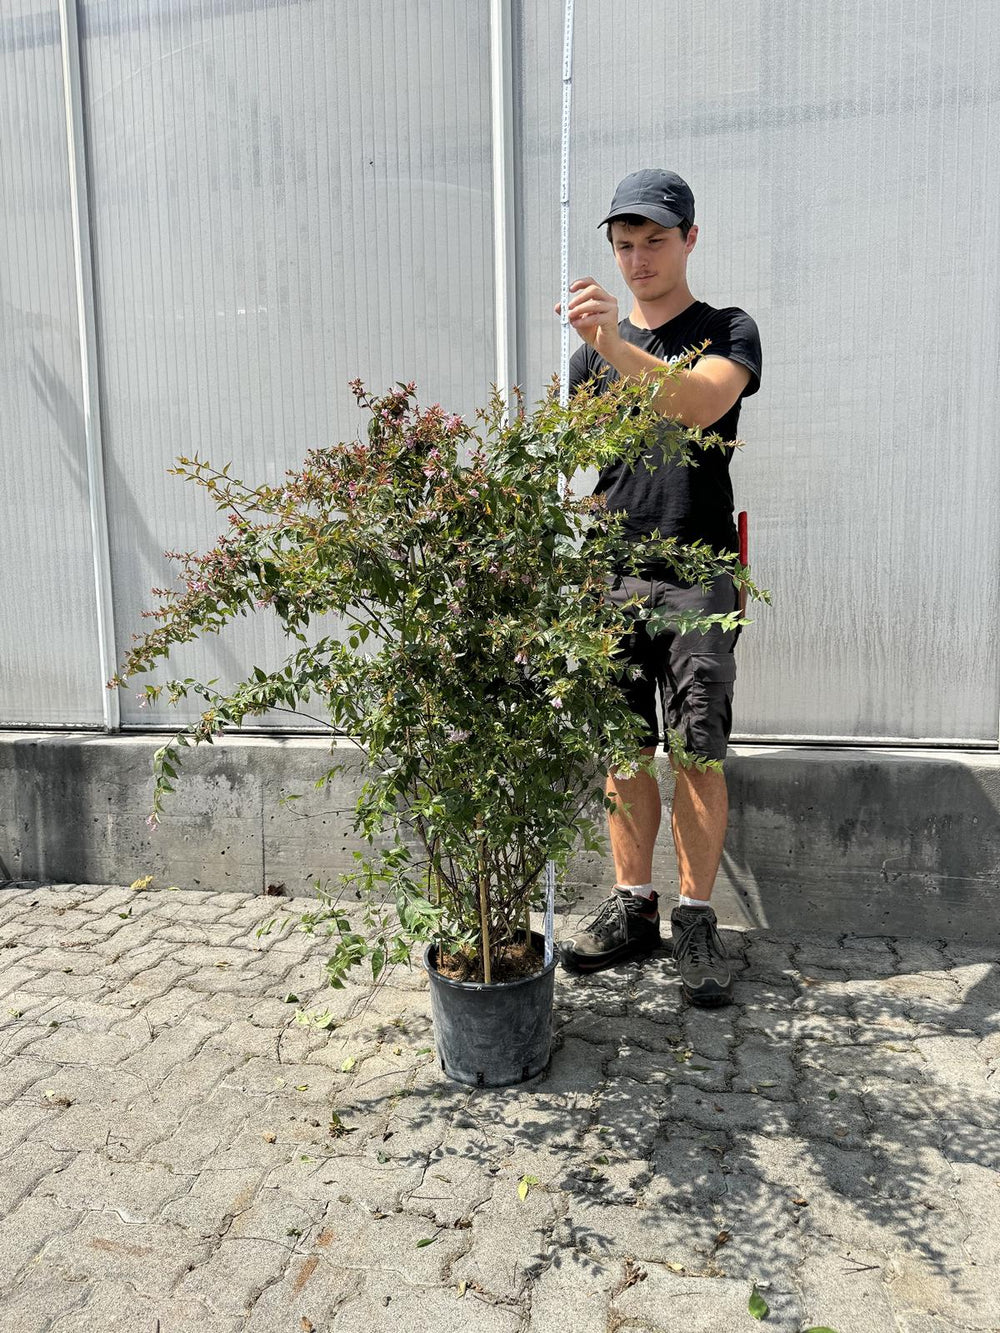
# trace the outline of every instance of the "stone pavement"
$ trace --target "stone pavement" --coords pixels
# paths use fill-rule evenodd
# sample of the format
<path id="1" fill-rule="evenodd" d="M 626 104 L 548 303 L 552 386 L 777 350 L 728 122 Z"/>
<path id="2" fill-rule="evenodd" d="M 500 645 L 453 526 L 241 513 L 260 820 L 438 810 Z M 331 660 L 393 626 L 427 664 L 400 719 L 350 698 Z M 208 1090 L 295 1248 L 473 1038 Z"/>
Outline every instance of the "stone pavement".
<path id="1" fill-rule="evenodd" d="M 729 935 L 744 964 L 734 1007 L 711 1013 L 685 1008 L 666 957 L 582 979 L 557 973 L 554 1057 L 546 1074 L 513 1090 L 473 1090 L 446 1082 L 434 1058 L 427 986 L 420 968 L 395 970 L 384 984 L 323 988 L 323 941 L 296 931 L 256 938 L 259 921 L 306 905 L 239 894 L 60 885 L 0 890 L 0 1333 L 453 1333 L 617 1333 L 618 1329 L 718 1333 L 758 1327 L 747 1308 L 754 1283 L 771 1311 L 760 1326 L 795 1332 L 817 1325 L 847 1333 L 1000 1329 L 1000 1078 L 1000 978 L 990 951 L 886 937 Z"/>

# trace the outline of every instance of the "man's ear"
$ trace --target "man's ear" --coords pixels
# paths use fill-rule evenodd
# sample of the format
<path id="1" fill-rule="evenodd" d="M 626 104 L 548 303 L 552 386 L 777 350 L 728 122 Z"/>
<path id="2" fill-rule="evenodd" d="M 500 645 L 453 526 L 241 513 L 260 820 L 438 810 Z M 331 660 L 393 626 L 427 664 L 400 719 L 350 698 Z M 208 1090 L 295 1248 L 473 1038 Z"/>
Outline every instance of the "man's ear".
<path id="1" fill-rule="evenodd" d="M 685 249 L 687 254 L 690 254 L 696 243 L 698 235 L 698 228 L 697 224 L 692 224 L 685 242 Z"/>

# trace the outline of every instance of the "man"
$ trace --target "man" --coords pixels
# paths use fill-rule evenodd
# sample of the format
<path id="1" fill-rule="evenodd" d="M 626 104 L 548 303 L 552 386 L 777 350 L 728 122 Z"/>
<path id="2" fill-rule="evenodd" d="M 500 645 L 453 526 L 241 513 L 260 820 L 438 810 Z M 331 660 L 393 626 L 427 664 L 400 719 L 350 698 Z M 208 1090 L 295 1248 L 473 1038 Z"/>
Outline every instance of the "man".
<path id="1" fill-rule="evenodd" d="M 627 176 L 616 189 L 610 211 L 602 222 L 633 301 L 629 317 L 619 320 L 618 301 L 589 276 L 571 283 L 568 318 L 584 342 L 571 360 L 570 390 L 592 380 L 605 385 L 622 375 L 637 382 L 708 339 L 705 353 L 676 379 L 665 379 L 654 404 L 664 416 L 734 441 L 742 399 L 758 391 L 761 366 L 760 338 L 754 321 L 742 309 L 715 309 L 690 294 L 686 264 L 698 238 L 692 191 L 676 173 L 646 169 Z M 636 671 L 622 682 L 631 706 L 647 723 L 642 754 L 652 755 L 660 738 L 655 706 L 659 691 L 666 727 L 676 728 L 688 751 L 722 761 L 730 734 L 737 631 L 682 634 L 669 631 L 650 638 L 641 622 L 622 647 Z M 727 782 L 719 770 L 699 771 L 676 764 L 672 827 L 679 869 L 680 899 L 670 916 L 673 956 L 687 999 L 702 1005 L 726 1004 L 732 999 L 731 971 L 710 899 L 722 853 L 728 814 Z M 612 893 L 577 935 L 561 944 L 562 964 L 570 971 L 593 971 L 648 953 L 660 945 L 658 895 L 652 888 L 652 856 L 662 812 L 656 778 L 641 770 L 633 777 L 608 776 L 606 790 L 617 802 L 608 824 L 617 880 Z M 708 448 L 688 468 L 666 462 L 653 441 L 650 452 L 639 465 L 612 464 L 602 471 L 596 488 L 613 510 L 625 512 L 625 535 L 637 540 L 654 532 L 687 542 L 701 538 L 720 553 L 738 550 L 729 467 L 732 449 Z M 621 601 L 639 592 L 648 604 L 725 613 L 736 608 L 738 595 L 730 577 L 721 578 L 710 590 L 678 584 L 670 566 L 650 566 L 642 579 L 615 574 L 610 594 Z"/>

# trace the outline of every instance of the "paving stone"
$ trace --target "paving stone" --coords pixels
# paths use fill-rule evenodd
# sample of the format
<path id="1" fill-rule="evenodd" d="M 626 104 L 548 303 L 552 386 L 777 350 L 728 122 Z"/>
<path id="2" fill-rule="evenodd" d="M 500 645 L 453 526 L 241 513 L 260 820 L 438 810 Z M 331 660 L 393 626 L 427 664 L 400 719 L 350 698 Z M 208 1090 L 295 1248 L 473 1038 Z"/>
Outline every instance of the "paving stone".
<path id="1" fill-rule="evenodd" d="M 748 1036 L 740 1045 L 736 1055 L 737 1072 L 732 1076 L 731 1091 L 739 1093 L 758 1093 L 770 1099 L 786 1100 L 791 1098 L 800 1076 L 791 1059 L 788 1051 L 758 1037 Z"/>
<path id="2" fill-rule="evenodd" d="M 518 1333 L 522 1326 L 520 1308 L 493 1304 L 469 1291 L 459 1300 L 454 1288 L 433 1287 L 419 1290 L 400 1289 L 392 1274 L 370 1276 L 362 1293 L 343 1302 L 328 1327 L 331 1333 L 398 1333 L 403 1330 L 425 1327 L 434 1329 L 436 1333 Z"/>
<path id="3" fill-rule="evenodd" d="M 795 1108 L 787 1104 L 773 1101 L 762 1094 L 703 1091 L 686 1084 L 678 1084 L 671 1089 L 665 1112 L 666 1118 L 673 1122 L 680 1121 L 712 1131 L 724 1125 L 731 1130 L 748 1130 L 761 1129 L 774 1134 L 787 1134 L 793 1123 Z"/>
<path id="4" fill-rule="evenodd" d="M 172 1132 L 168 1131 L 146 1150 L 148 1160 L 162 1163 L 176 1172 L 184 1174 L 198 1168 L 225 1149 L 246 1124 L 250 1116 L 261 1112 L 241 1099 L 215 1095 L 200 1104 L 192 1104 L 187 1096 L 180 1097 L 173 1105 L 176 1109 L 172 1117 Z M 166 1118 L 170 1116 L 171 1102 L 158 1102 L 155 1109 Z"/>
<path id="5" fill-rule="evenodd" d="M 226 1319 L 212 1312 L 203 1301 L 197 1299 L 187 1300 L 155 1298 L 134 1290 L 128 1283 L 108 1282 L 95 1290 L 85 1305 L 64 1315 L 51 1326 L 51 1333 L 90 1333 L 98 1328 L 103 1333 L 135 1333 L 139 1329 L 159 1329 L 159 1333 L 187 1333 L 191 1330 L 210 1327 L 213 1333 L 239 1333 L 242 1321 Z"/>
<path id="6" fill-rule="evenodd" d="M 277 1282 L 267 1287 L 255 1301 L 245 1323 L 240 1323 L 240 1333 L 276 1333 L 287 1328 L 292 1333 L 296 1333 L 308 1327 L 318 1330 L 329 1328 L 338 1308 L 352 1297 L 357 1296 L 364 1287 L 365 1275 L 357 1269 L 341 1267 L 335 1263 L 336 1256 L 312 1245 L 303 1247 L 300 1242 L 286 1271 Z M 359 1332 L 367 1326 L 358 1324 Z"/>
<path id="7" fill-rule="evenodd" d="M 390 1153 L 373 1145 L 360 1155 L 333 1153 L 317 1164 L 302 1163 L 298 1158 L 270 1169 L 263 1178 L 269 1187 L 279 1186 L 290 1195 L 325 1204 L 331 1199 L 349 1198 L 354 1206 L 370 1213 L 391 1213 L 403 1207 L 402 1199 L 420 1186 L 426 1171 L 426 1162 L 394 1158 Z M 391 1141 L 385 1144 L 385 1149 L 391 1149 Z"/>
<path id="8" fill-rule="evenodd" d="M 548 1069 L 541 1076 L 542 1084 L 548 1094 L 570 1093 L 592 1094 L 604 1079 L 608 1053 L 606 1049 L 568 1035 L 554 1048 Z"/>
<path id="9" fill-rule="evenodd" d="M 650 1181 L 644 1192 L 645 1201 L 651 1205 L 670 1205 L 687 1207 L 701 1207 L 724 1196 L 728 1187 L 723 1161 L 728 1144 L 725 1134 L 687 1131 L 669 1125 L 657 1135 L 650 1161 Z"/>
<path id="10" fill-rule="evenodd" d="M 34 1258 L 54 1238 L 58 1238 L 61 1233 L 73 1230 L 78 1223 L 80 1215 L 56 1204 L 51 1199 L 23 1198 L 0 1223 L 0 1290 L 4 1289 Z"/>
<path id="11" fill-rule="evenodd" d="M 473 1212 L 470 1250 L 452 1265 L 449 1276 L 453 1282 L 465 1281 L 483 1288 L 490 1293 L 517 1301 L 521 1299 L 529 1283 L 544 1268 L 548 1253 L 548 1237 L 558 1218 L 558 1198 L 538 1186 L 531 1187 L 523 1200 L 518 1195 L 519 1176 L 509 1170 L 498 1173 L 489 1206 Z"/>
<path id="12" fill-rule="evenodd" d="M 671 1263 L 697 1274 L 713 1262 L 718 1226 L 703 1213 L 672 1209 L 666 1203 L 604 1206 L 596 1202 L 571 1202 L 566 1214 L 553 1228 L 552 1245 L 561 1255 L 573 1250 L 604 1268 L 612 1266 L 625 1255 L 637 1260 Z"/>
<path id="13" fill-rule="evenodd" d="M 620 1321 L 630 1321 L 619 1326 L 654 1330 L 681 1329 L 686 1333 L 711 1333 L 753 1327 L 747 1310 L 751 1286 L 747 1281 L 725 1278 L 695 1278 L 675 1274 L 661 1265 L 642 1263 L 645 1278 L 624 1289 L 613 1301 L 613 1310 Z M 770 1310 L 766 1327 L 786 1332 L 800 1328 L 798 1302 L 788 1290 L 767 1289 L 764 1294 Z"/>
<path id="14" fill-rule="evenodd" d="M 31 1193 L 35 1186 L 54 1169 L 63 1168 L 70 1164 L 76 1156 L 75 1150 L 57 1151 L 36 1139 L 31 1142 L 23 1142 L 7 1147 L 3 1157 L 3 1170 L 0 1174 L 0 1216 L 6 1216 L 24 1198 Z"/>
<path id="15" fill-rule="evenodd" d="M 158 958 L 149 965 L 143 965 L 116 986 L 120 1002 L 135 1001 L 141 1005 L 153 998 L 165 995 L 183 979 L 187 978 L 186 984 L 198 989 L 191 979 L 191 969 L 171 959 Z"/>
<path id="16" fill-rule="evenodd" d="M 264 1289 L 279 1278 L 291 1261 L 294 1252 L 293 1237 L 281 1242 L 226 1236 L 214 1244 L 211 1252 L 197 1261 L 194 1266 L 180 1275 L 172 1296 L 200 1300 L 215 1316 L 242 1317 L 247 1315 Z"/>
<path id="17" fill-rule="evenodd" d="M 577 1333 L 607 1333 L 611 1308 L 611 1291 L 615 1282 L 623 1278 L 624 1264 L 619 1258 L 603 1262 L 572 1250 L 558 1249 L 550 1245 L 547 1266 L 540 1275 L 532 1280 L 529 1293 L 531 1305 L 529 1329 L 534 1333 L 545 1333 L 549 1330 L 565 1329 Z"/>
<path id="18" fill-rule="evenodd" d="M 897 1328 L 895 1313 L 885 1278 L 885 1257 L 833 1237 L 817 1235 L 808 1240 L 805 1260 L 797 1270 L 805 1323 L 811 1326 L 832 1327 L 859 1333 L 883 1333 Z"/>
<path id="19" fill-rule="evenodd" d="M 142 1050 L 143 1036 L 138 1030 L 127 1033 L 120 1030 L 99 1032 L 81 1030 L 73 1024 L 54 1028 L 47 1025 L 44 1034 L 24 1049 L 26 1054 L 33 1054 L 53 1065 L 88 1066 L 107 1071 L 121 1065 L 129 1073 L 128 1058 Z"/>
<path id="20" fill-rule="evenodd" d="M 497 1177 L 490 1167 L 492 1154 L 489 1149 L 466 1131 L 453 1129 L 445 1137 L 440 1145 L 429 1154 L 422 1178 L 413 1189 L 403 1192 L 400 1201 L 405 1210 L 432 1217 L 437 1226 L 452 1227 L 461 1219 L 470 1216 L 493 1195 Z"/>
<path id="21" fill-rule="evenodd" d="M 28 983 L 36 979 L 39 975 L 38 971 L 33 967 L 15 963 L 11 966 L 5 966 L 0 972 L 0 999 L 21 991 L 26 988 Z M 0 1012 L 10 1007 L 13 1002 L 5 1003 Z"/>
<path id="22" fill-rule="evenodd" d="M 34 1194 L 35 1199 L 50 1199 L 70 1211 L 116 1213 L 127 1225 L 151 1221 L 167 1201 L 184 1191 L 184 1183 L 160 1164 L 116 1160 L 80 1153 L 74 1160 L 60 1164 L 39 1182 Z"/>
<path id="23" fill-rule="evenodd" d="M 91 1288 L 84 1282 L 76 1282 L 39 1270 L 39 1265 L 32 1265 L 15 1284 L 0 1291 L 0 1333 L 48 1333 L 60 1316 L 86 1301 L 91 1294 Z"/>
<path id="24" fill-rule="evenodd" d="M 193 1236 L 207 1239 L 225 1233 L 235 1217 L 251 1207 L 262 1186 L 266 1173 L 262 1168 L 245 1170 L 208 1168 L 193 1170 L 186 1176 L 174 1173 L 178 1188 L 173 1197 L 164 1202 L 157 1216 L 158 1221 L 165 1224 L 174 1224 Z"/>

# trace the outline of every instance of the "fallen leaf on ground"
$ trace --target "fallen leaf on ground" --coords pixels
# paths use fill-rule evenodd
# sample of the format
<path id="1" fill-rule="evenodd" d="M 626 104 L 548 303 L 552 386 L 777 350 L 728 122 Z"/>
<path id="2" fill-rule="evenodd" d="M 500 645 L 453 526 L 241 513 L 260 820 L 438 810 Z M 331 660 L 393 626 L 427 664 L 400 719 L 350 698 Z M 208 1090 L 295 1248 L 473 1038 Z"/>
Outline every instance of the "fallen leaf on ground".
<path id="1" fill-rule="evenodd" d="M 532 1175 L 525 1175 L 521 1177 L 517 1190 L 518 1196 L 522 1201 L 526 1199 L 531 1186 L 539 1184 L 539 1179 Z"/>
<path id="2" fill-rule="evenodd" d="M 752 1317 L 758 1320 L 763 1320 L 769 1315 L 769 1307 L 754 1285 L 752 1289 L 748 1304 L 748 1311 Z"/>

